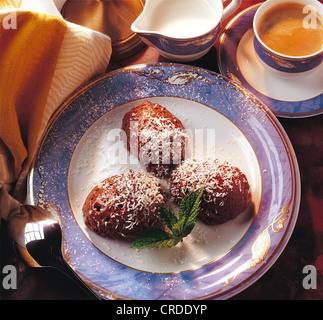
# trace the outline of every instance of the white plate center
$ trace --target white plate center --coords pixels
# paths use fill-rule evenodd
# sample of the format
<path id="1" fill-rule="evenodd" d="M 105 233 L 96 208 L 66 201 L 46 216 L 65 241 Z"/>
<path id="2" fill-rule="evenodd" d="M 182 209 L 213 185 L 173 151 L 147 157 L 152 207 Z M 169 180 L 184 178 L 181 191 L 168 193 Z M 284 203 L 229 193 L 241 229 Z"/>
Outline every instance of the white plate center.
<path id="1" fill-rule="evenodd" d="M 261 178 L 258 161 L 249 142 L 240 130 L 229 120 L 218 112 L 211 108 L 191 100 L 173 97 L 150 97 L 149 101 L 161 104 L 181 120 L 185 128 L 191 130 L 194 136 L 195 157 L 204 156 L 226 160 L 238 167 L 245 173 L 251 185 L 253 204 L 250 208 L 233 220 L 218 226 L 207 226 L 201 222 L 197 222 L 193 232 L 178 245 L 172 248 L 149 248 L 141 250 L 130 249 L 131 242 L 113 240 L 99 236 L 85 226 L 82 211 L 82 206 L 89 192 L 101 181 L 112 175 L 126 172 L 130 168 L 145 170 L 140 164 L 136 164 L 137 159 L 129 155 L 119 140 L 122 120 L 125 113 L 135 106 L 141 104 L 143 100 L 133 101 L 120 106 L 109 112 L 99 119 L 89 128 L 76 147 L 70 165 L 68 175 L 68 194 L 72 212 L 79 226 L 88 239 L 103 253 L 120 263 L 135 269 L 148 272 L 165 273 L 179 272 L 198 268 L 220 258 L 232 249 L 243 237 L 250 227 L 254 219 L 254 215 L 259 206 L 261 193 Z"/>

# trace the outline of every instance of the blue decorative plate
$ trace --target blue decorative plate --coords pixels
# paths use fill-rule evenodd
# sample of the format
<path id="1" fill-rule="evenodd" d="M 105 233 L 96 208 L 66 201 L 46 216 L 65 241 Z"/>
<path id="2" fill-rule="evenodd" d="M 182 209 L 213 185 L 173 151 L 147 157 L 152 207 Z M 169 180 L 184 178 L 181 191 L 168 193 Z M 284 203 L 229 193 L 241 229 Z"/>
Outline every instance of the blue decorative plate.
<path id="1" fill-rule="evenodd" d="M 300 177 L 296 158 L 288 138 L 273 113 L 259 100 L 238 84 L 210 71 L 183 65 L 158 63 L 154 64 L 134 66 L 114 71 L 90 83 L 71 96 L 54 114 L 43 137 L 29 177 L 28 202 L 45 207 L 50 204 L 56 207 L 60 214 L 64 243 L 64 258 L 88 285 L 104 298 L 120 299 L 226 299 L 245 289 L 266 272 L 282 252 L 293 230 L 297 218 L 300 199 Z M 124 172 L 132 168 L 144 170 L 136 158 L 128 153 L 122 140 L 121 122 L 124 114 L 133 107 L 142 103 L 144 99 L 163 105 L 182 121 L 190 136 L 189 157 L 212 157 L 229 161 L 240 168 L 246 175 L 251 186 L 252 202 L 248 209 L 235 219 L 218 226 L 208 226 L 198 221 L 193 231 L 182 243 L 172 248 L 151 248 L 140 250 L 130 249 L 130 242 L 101 238 L 85 226 L 81 208 L 88 193 L 100 181 L 115 174 Z"/>
<path id="2" fill-rule="evenodd" d="M 301 118 L 313 116 L 323 113 L 323 63 L 309 74 L 301 76 L 295 79 L 284 79 L 265 69 L 257 57 L 255 53 L 253 41 L 253 18 L 260 4 L 258 4 L 246 9 L 231 20 L 228 24 L 220 38 L 218 48 L 218 63 L 221 74 L 238 82 L 255 95 L 269 107 L 276 116 L 290 118 Z"/>

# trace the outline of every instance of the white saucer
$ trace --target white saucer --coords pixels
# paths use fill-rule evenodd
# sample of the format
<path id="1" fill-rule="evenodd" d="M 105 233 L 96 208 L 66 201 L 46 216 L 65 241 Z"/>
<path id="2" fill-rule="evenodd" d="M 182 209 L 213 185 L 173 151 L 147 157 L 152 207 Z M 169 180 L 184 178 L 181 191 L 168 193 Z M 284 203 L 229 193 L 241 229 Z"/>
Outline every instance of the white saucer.
<path id="1" fill-rule="evenodd" d="M 228 25 L 221 36 L 218 48 L 218 61 L 220 72 L 224 75 L 240 83 L 259 98 L 274 112 L 276 116 L 292 118 L 297 118 L 313 116 L 323 113 L 323 64 L 311 72 L 306 74 L 302 74 L 298 78 L 292 79 L 283 78 L 265 68 L 256 55 L 253 43 L 253 35 L 252 25 L 253 17 L 260 4 L 258 4 L 245 10 L 235 17 Z"/>

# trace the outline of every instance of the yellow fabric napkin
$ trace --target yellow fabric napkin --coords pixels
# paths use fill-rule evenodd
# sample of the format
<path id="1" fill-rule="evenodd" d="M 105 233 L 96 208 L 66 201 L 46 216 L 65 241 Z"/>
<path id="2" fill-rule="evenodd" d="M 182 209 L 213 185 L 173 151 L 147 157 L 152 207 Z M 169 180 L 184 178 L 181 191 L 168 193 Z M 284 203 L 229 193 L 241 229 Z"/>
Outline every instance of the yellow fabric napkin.
<path id="1" fill-rule="evenodd" d="M 23 0 L 0 0 L 0 216 L 9 222 L 9 226 L 12 238 L 22 245 L 20 237 L 26 218 L 24 211 L 20 209 L 26 195 L 25 181 L 33 158 L 35 154 L 42 134 L 51 115 L 67 96 L 91 78 L 105 71 L 111 55 L 111 41 L 109 37 L 79 26 L 69 23 L 54 15 L 32 11 L 24 11 L 19 9 Z"/>
<path id="2" fill-rule="evenodd" d="M 23 0 L 0 0 L 0 9 L 7 9 L 16 8 L 20 8 L 22 1 Z"/>

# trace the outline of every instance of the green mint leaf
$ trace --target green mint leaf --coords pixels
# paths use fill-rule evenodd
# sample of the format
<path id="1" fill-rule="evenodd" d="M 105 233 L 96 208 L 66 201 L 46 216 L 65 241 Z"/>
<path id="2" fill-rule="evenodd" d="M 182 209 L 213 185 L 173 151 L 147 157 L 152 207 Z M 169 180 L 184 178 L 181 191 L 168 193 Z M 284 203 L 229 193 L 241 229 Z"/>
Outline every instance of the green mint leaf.
<path id="1" fill-rule="evenodd" d="M 189 235 L 192 231 L 195 225 L 196 220 L 193 222 L 189 223 L 188 222 L 185 226 L 182 232 L 182 236 L 185 237 Z"/>
<path id="2" fill-rule="evenodd" d="M 169 241 L 171 245 L 172 244 L 170 240 L 172 240 L 171 234 L 167 232 L 160 229 L 153 228 L 147 230 L 143 233 L 141 237 L 135 240 L 130 248 L 135 248 L 140 249 L 146 247 L 151 247 L 158 246 L 156 247 L 162 246 L 163 242 L 167 247 Z"/>
<path id="3" fill-rule="evenodd" d="M 142 244 L 135 248 L 141 249 L 145 247 L 170 247 L 168 248 L 175 246 L 180 240 L 171 237 L 171 238 L 163 240 L 153 242 L 149 244 Z"/>
<path id="4" fill-rule="evenodd" d="M 185 224 L 186 219 L 187 218 L 183 217 L 174 224 L 172 229 L 171 230 L 175 238 L 179 238 L 182 239 L 183 237 L 183 231 Z"/>
<path id="5" fill-rule="evenodd" d="M 141 249 L 147 247 L 172 247 L 178 244 L 184 237 L 188 236 L 193 229 L 195 225 L 200 206 L 202 194 L 203 194 L 203 187 L 188 195 L 183 199 L 180 205 L 179 218 L 170 210 L 166 208 L 161 208 L 161 217 L 166 226 L 171 231 L 169 232 L 155 228 L 146 230 L 140 238 L 134 241 L 130 248 L 134 248 Z"/>
<path id="6" fill-rule="evenodd" d="M 185 237 L 189 234 L 190 234 L 194 227 L 196 222 L 200 207 L 201 199 L 204 190 L 203 186 L 197 190 L 193 192 L 183 199 L 180 209 L 180 215 L 186 218 L 183 227 L 182 234 L 183 232 L 183 237 Z M 188 211 L 183 212 L 184 209 Z M 182 207 L 182 211 L 181 213 L 181 209 Z"/>
<path id="7" fill-rule="evenodd" d="M 158 243 L 155 243 L 154 247 L 170 247 L 168 248 L 176 246 L 181 240 L 182 239 L 170 238 L 172 239 L 156 242 Z"/>
<path id="8" fill-rule="evenodd" d="M 203 193 L 204 188 L 202 187 L 192 192 L 189 195 L 185 196 L 180 205 L 179 215 L 179 219 L 185 217 L 187 218 L 192 215 L 192 211 L 196 212 L 196 209 L 199 210 L 200 200 Z"/>
<path id="9" fill-rule="evenodd" d="M 173 225 L 177 223 L 178 219 L 174 213 L 170 210 L 166 208 L 162 207 L 161 210 L 160 215 L 161 213 L 161 218 L 169 230 L 172 230 Z"/>

